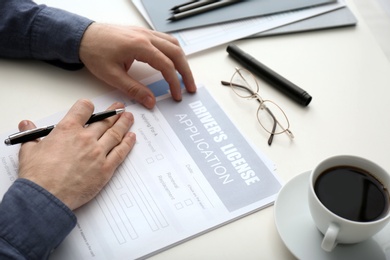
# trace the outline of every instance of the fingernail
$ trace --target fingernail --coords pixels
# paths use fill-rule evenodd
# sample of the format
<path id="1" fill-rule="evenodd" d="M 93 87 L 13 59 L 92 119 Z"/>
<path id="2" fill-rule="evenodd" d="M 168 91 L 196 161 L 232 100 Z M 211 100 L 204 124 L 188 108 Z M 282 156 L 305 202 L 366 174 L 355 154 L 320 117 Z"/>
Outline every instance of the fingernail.
<path id="1" fill-rule="evenodd" d="M 31 122 L 28 120 L 22 120 L 18 125 L 18 127 L 20 131 L 24 131 L 31 128 L 31 126 L 30 128 Z"/>
<path id="2" fill-rule="evenodd" d="M 191 86 L 190 91 L 192 93 L 196 92 L 197 88 L 196 84 L 195 84 Z"/>
<path id="3" fill-rule="evenodd" d="M 148 96 L 143 100 L 142 104 L 146 107 L 150 109 L 154 107 L 154 99 L 152 97 Z"/>

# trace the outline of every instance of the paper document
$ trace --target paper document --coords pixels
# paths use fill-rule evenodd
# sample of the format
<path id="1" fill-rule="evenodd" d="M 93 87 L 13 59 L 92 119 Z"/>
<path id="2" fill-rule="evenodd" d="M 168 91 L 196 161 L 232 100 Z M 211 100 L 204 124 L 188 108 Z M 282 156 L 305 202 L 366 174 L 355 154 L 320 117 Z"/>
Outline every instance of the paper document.
<path id="1" fill-rule="evenodd" d="M 200 28 L 172 32 L 171 35 L 178 39 L 186 55 L 189 55 L 195 53 L 217 46 L 236 40 L 244 38 L 257 33 L 262 32 L 288 24 L 321 14 L 327 12 L 341 8 L 345 6 L 344 0 L 340 0 L 336 2 L 311 8 L 307 8 L 300 10 L 291 11 L 278 14 L 246 19 L 214 25 L 207 26 Z M 141 0 L 132 0 L 133 3 L 149 24 L 153 28 L 149 17 L 142 5 Z"/>
<path id="2" fill-rule="evenodd" d="M 127 111 L 134 113 L 135 123 L 131 130 L 137 134 L 137 141 L 129 156 L 116 172 L 113 178 L 95 199 L 76 211 L 78 222 L 76 227 L 49 259 L 135 259 L 147 257 L 272 204 L 282 185 L 274 170 L 274 165 L 246 140 L 209 93 L 205 87 L 199 87 L 196 94 L 184 93 L 182 102 L 173 101 L 167 94 L 159 97 L 156 107 L 151 111 L 127 99 L 120 92 L 114 92 L 94 100 L 96 110 L 103 110 L 116 101 L 125 102 Z M 1 148 L 0 189 L 2 195 L 16 178 L 18 146 L 6 147 Z M 168 89 L 166 82 L 162 80 L 149 85 L 152 90 Z M 61 119 L 63 112 L 37 123 L 52 124 Z"/>
<path id="3" fill-rule="evenodd" d="M 240 1 L 222 8 L 215 9 L 205 12 L 183 19 L 176 21 L 171 21 L 167 20 L 171 15 L 171 8 L 177 5 L 184 4 L 186 0 L 154 1 L 156 0 L 141 0 L 144 7 L 155 29 L 162 32 L 170 32 L 207 26 L 244 19 L 257 17 L 305 8 L 327 4 L 337 1 L 335 0 L 261 0 L 250 0 Z"/>
<path id="4" fill-rule="evenodd" d="M 345 7 L 318 15 L 310 18 L 273 29 L 250 36 L 248 38 L 256 37 L 271 36 L 277 35 L 303 32 L 320 30 L 340 27 L 353 26 L 357 24 L 357 20 L 354 15 L 346 5 Z"/>

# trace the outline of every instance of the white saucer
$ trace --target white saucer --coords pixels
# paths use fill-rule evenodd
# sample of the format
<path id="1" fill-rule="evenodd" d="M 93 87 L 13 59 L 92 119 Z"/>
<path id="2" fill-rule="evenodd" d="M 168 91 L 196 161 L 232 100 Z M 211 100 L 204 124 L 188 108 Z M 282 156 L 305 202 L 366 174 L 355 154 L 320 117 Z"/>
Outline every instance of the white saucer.
<path id="1" fill-rule="evenodd" d="M 275 221 L 277 229 L 281 238 L 287 247 L 295 257 L 302 260 L 341 259 L 345 260 L 348 259 L 354 260 L 363 259 L 377 260 L 386 259 L 390 260 L 390 224 L 378 233 L 372 238 L 362 243 L 350 245 L 338 245 L 330 254 L 321 249 L 322 234 L 317 229 L 310 215 L 307 200 L 308 185 L 310 172 L 306 172 L 297 176 L 288 182 L 281 190 L 275 202 L 274 210 L 275 212 Z"/>

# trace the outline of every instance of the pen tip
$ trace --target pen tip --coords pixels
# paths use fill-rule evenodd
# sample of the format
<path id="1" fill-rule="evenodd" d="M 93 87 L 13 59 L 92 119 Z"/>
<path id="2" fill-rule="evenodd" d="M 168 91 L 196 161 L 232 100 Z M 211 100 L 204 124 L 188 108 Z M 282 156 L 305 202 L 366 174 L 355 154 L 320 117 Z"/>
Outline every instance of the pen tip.
<path id="1" fill-rule="evenodd" d="M 116 109 L 116 113 L 119 114 L 125 112 L 125 108 L 120 108 L 122 109 Z"/>
<path id="2" fill-rule="evenodd" d="M 10 145 L 11 144 L 10 139 L 7 139 L 3 142 L 7 145 Z"/>

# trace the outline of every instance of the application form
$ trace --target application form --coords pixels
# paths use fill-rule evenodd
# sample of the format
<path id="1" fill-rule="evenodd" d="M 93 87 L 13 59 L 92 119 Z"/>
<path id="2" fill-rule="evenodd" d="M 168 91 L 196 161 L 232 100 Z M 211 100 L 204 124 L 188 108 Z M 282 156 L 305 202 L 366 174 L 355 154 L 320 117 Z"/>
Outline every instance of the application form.
<path id="1" fill-rule="evenodd" d="M 118 91 L 93 100 L 97 110 L 105 110 L 112 102 L 119 101 L 126 103 L 126 109 L 134 114 L 135 122 L 131 130 L 137 134 L 137 140 L 135 146 L 124 162 L 117 170 L 113 178 L 94 200 L 75 211 L 78 221 L 77 226 L 53 253 L 50 259 L 138 259 L 147 257 L 272 204 L 282 184 L 274 171 L 274 165 L 248 142 L 223 111 L 204 86 L 199 88 L 196 94 L 184 93 L 182 102 L 176 102 L 168 95 L 161 94 L 154 109 L 149 110 L 127 99 Z M 0 191 L 2 195 L 16 177 L 18 146 L 1 148 L 0 178 L 1 182 Z M 166 82 L 162 80 L 149 85 L 154 92 L 168 89 Z M 39 123 L 49 124 L 61 120 L 61 113 Z"/>

